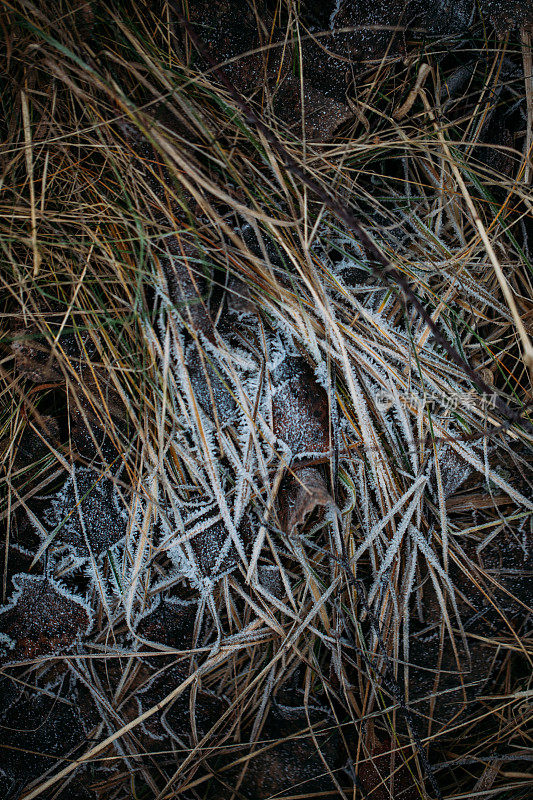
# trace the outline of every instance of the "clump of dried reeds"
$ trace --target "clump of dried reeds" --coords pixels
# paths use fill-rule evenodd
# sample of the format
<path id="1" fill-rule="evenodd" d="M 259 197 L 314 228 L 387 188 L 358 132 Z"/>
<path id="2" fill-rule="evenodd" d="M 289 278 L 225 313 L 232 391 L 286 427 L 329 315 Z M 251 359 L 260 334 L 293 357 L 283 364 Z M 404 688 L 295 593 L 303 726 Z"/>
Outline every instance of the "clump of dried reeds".
<path id="1" fill-rule="evenodd" d="M 6 7 L 4 54 L 9 70 L 2 101 L 8 126 L 2 149 L 3 483 L 5 635 L 4 678 L 36 704 L 73 686 L 84 735 L 15 785 L 28 799 L 64 789 L 102 798 L 268 797 L 277 781 L 283 796 L 455 797 L 526 797 L 531 652 L 525 562 L 532 507 L 527 454 L 531 443 L 530 158 L 531 83 L 520 67 L 531 63 L 527 30 L 521 43 L 477 28 L 444 58 L 441 42 L 410 44 L 407 55 L 371 58 L 359 65 L 350 115 L 328 143 L 293 134 L 268 93 L 246 96 L 208 51 L 201 26 L 188 27 L 186 6 L 155 13 L 141 1 L 113 11 L 98 2 L 77 6 L 20 2 Z M 23 572 L 42 581 L 45 626 L 70 597 L 81 620 L 76 636 L 43 641 L 17 617 L 12 575 Z M 309 35 L 291 2 L 283 19 L 285 39 L 259 49 L 260 57 Z"/>

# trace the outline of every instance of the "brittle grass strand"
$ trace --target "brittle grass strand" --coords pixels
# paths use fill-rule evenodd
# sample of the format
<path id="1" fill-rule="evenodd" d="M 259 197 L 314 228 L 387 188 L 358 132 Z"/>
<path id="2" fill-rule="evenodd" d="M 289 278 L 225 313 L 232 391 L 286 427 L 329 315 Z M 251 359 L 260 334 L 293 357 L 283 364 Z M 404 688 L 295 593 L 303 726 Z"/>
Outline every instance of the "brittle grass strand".
<path id="1" fill-rule="evenodd" d="M 340 219 L 344 222 L 348 229 L 356 233 L 368 251 L 383 267 L 378 271 L 370 261 L 368 266 L 378 278 L 388 277 L 400 288 L 429 327 L 436 342 L 441 345 L 452 359 L 465 373 L 482 394 L 493 395 L 492 390 L 476 371 L 467 363 L 447 340 L 403 277 L 381 251 L 370 236 L 344 204 L 340 203 L 335 196 L 330 194 L 309 175 L 306 169 L 299 165 L 279 140 L 245 100 L 207 51 L 200 39 L 188 21 L 178 13 L 182 25 L 200 53 L 211 65 L 212 71 L 228 91 L 248 122 L 256 127 L 270 144 L 288 171 L 298 178 Z M 496 397 L 495 402 L 497 408 L 513 422 L 522 425 L 528 432 L 533 433 L 533 424 L 519 413 L 512 409 L 500 397 Z"/>

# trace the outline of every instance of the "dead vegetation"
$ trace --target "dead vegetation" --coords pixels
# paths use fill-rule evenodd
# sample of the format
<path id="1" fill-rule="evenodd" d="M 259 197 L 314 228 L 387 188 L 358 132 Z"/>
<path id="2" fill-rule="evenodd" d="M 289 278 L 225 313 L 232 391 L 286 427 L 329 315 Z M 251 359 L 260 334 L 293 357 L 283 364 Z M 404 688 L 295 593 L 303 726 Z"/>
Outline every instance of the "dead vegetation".
<path id="1" fill-rule="evenodd" d="M 531 372 L 531 158 L 533 109 L 528 3 L 502 11 L 497 3 L 466 4 L 427 3 L 332 3 L 327 14 L 288 2 L 64 3 L 3 3 L 3 118 L 0 212 L 2 303 L 1 417 L 3 561 L 0 787 L 2 798 L 133 798 L 492 798 L 518 800 L 531 793 Z"/>

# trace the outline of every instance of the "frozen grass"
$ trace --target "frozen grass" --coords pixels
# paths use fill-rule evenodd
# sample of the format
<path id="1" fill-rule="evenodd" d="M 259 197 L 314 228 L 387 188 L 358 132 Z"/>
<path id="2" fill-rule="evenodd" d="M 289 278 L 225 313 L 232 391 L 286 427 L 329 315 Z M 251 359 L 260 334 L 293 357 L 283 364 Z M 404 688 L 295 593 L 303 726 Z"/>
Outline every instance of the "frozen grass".
<path id="1" fill-rule="evenodd" d="M 531 171 L 519 139 L 499 150 L 505 164 L 486 158 L 485 125 L 523 100 L 524 129 L 532 127 L 531 86 L 512 65 L 528 62 L 528 37 L 521 43 L 478 30 L 453 59 L 440 59 L 440 42 L 360 66 L 352 119 L 328 145 L 293 136 L 271 112 L 268 95 L 238 98 L 213 67 L 200 68 L 192 40 L 183 51 L 166 14 L 156 15 L 141 2 L 113 13 L 97 2 L 76 10 L 22 2 L 9 7 L 5 49 L 10 75 L 1 98 L 9 132 L 3 144 L 1 222 L 4 357 L 2 362 L 3 518 L 6 529 L 4 603 L 10 601 L 13 552 L 91 605 L 95 622 L 83 645 L 55 659 L 90 695 L 100 715 L 77 758 L 90 765 L 98 798 L 238 796 L 272 737 L 264 725 L 273 701 L 291 691 L 303 709 L 300 729 L 319 746 L 325 738 L 311 721 L 314 698 L 347 752 L 336 769 L 323 762 L 338 797 L 353 797 L 354 780 L 377 755 L 393 751 L 375 797 L 394 797 L 408 782 L 412 797 L 519 797 L 529 779 L 518 766 L 528 745 L 531 640 L 526 631 L 528 594 L 522 587 L 532 505 L 527 452 L 531 442 L 530 256 L 527 245 Z M 162 597 L 195 602 L 187 642 L 151 638 L 142 625 Z M 184 711 L 207 702 L 211 691 L 224 700 L 223 713 L 185 739 L 164 714 L 185 695 Z M 67 783 L 79 765 L 67 759 L 33 782 L 28 800 Z M 363 226 L 382 259 L 338 216 L 339 203 Z M 420 303 L 458 357 L 450 357 L 412 301 Z M 439 710 L 453 672 L 459 674 L 451 712 Z M 293 12 L 286 16 L 289 42 L 306 35 Z M 38 660 L 36 686 L 49 685 L 50 658 Z M 10 522 L 23 512 L 31 519 L 27 538 Z M 300 490 L 312 501 L 290 517 Z M 402 275 L 412 294 L 405 300 L 393 276 Z M 460 65 L 481 52 L 463 79 Z M 410 663 L 426 668 L 417 684 Z M 477 382 L 461 366 L 461 360 L 476 370 Z M 32 504 L 37 498 L 48 511 L 40 515 Z M 109 516 L 99 506 L 110 495 Z M 454 95 L 445 88 L 463 80 Z M 489 386 L 497 401 L 479 391 Z"/>

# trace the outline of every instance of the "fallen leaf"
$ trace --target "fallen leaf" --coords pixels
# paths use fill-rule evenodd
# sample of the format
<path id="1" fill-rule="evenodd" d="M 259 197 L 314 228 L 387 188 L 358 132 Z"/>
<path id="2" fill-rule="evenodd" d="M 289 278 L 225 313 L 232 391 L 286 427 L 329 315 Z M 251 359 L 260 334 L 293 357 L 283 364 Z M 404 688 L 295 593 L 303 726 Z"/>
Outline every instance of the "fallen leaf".
<path id="1" fill-rule="evenodd" d="M 329 407 L 327 394 L 323 388 L 317 384 L 315 376 L 302 357 L 287 357 L 272 371 L 272 381 L 274 385 L 272 396 L 273 433 L 288 447 L 294 457 L 300 457 L 306 454 L 326 454 L 330 449 L 329 430 Z"/>
<path id="2" fill-rule="evenodd" d="M 3 634 L 11 641 L 12 647 L 6 649 L 0 660 L 6 663 L 14 663 L 55 654 L 59 655 L 70 649 L 80 637 L 86 634 L 91 626 L 91 617 L 87 606 L 81 601 L 50 578 L 18 574 L 13 579 L 15 590 L 10 603 L 0 611 L 0 624 Z"/>
<path id="3" fill-rule="evenodd" d="M 302 467 L 296 471 L 292 478 L 290 490 L 286 493 L 280 493 L 280 499 L 282 503 L 286 503 L 288 515 L 287 522 L 287 533 L 292 534 L 295 528 L 303 525 L 306 519 L 317 506 L 326 506 L 333 501 L 327 489 L 323 475 L 317 467 Z"/>

